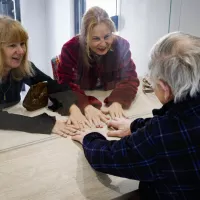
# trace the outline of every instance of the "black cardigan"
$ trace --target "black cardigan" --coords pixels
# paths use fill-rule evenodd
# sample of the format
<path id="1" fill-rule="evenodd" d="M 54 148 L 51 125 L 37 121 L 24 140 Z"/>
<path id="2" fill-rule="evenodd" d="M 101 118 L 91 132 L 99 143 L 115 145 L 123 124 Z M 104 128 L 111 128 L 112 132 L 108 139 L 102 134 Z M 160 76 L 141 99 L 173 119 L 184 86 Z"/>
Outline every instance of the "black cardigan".
<path id="1" fill-rule="evenodd" d="M 54 112 L 59 109 L 62 110 L 62 113 L 68 114 L 69 108 L 72 104 L 76 103 L 76 97 L 74 93 L 73 93 L 68 85 L 60 85 L 54 80 L 50 77 L 46 75 L 42 72 L 32 63 L 31 64 L 33 69 L 35 73 L 35 75 L 31 77 L 27 77 L 19 81 L 14 80 L 11 76 L 4 82 L 0 84 L 0 129 L 7 130 L 11 130 L 22 131 L 32 133 L 37 133 L 50 134 L 55 123 L 55 117 L 48 116 L 46 113 L 33 117 L 29 117 L 15 114 L 11 114 L 5 111 L 2 111 L 2 109 L 18 103 L 21 99 L 20 93 L 22 88 L 23 83 L 24 83 L 30 86 L 35 84 L 39 82 L 47 81 L 47 85 L 49 97 L 53 104 L 51 107 Z"/>

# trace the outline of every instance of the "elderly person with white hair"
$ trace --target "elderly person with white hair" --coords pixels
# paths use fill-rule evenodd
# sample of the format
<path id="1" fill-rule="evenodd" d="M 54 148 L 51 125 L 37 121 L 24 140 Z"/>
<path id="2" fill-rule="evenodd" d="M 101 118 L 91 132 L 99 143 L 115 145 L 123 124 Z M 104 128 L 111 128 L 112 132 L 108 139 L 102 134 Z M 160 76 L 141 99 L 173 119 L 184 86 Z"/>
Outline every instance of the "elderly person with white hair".
<path id="1" fill-rule="evenodd" d="M 160 199 L 165 200 L 190 199 L 192 200 L 199 199 L 200 181 L 200 83 L 200 38 L 179 32 L 175 32 L 165 36 L 158 41 L 153 48 L 151 54 L 151 59 L 149 63 L 150 76 L 156 95 L 163 105 L 161 109 L 157 110 L 153 110 L 153 117 L 145 119 L 140 118 L 130 122 L 125 119 L 120 119 L 110 122 L 107 126 L 111 126 L 119 130 L 109 132 L 108 135 L 122 137 L 119 141 L 109 141 L 100 133 L 88 131 L 84 132 L 79 132 L 72 138 L 83 144 L 85 155 L 88 161 L 95 170 L 105 173 L 140 181 L 139 191 L 140 199 Z"/>

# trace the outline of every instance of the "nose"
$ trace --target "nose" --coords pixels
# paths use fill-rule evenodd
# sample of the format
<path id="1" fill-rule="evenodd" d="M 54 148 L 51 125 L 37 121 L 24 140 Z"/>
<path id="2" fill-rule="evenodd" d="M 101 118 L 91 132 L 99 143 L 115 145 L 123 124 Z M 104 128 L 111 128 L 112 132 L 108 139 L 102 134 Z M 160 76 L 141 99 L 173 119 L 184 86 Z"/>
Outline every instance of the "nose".
<path id="1" fill-rule="evenodd" d="M 106 43 L 105 39 L 101 39 L 100 45 L 104 47 L 106 46 Z"/>
<path id="2" fill-rule="evenodd" d="M 20 54 L 24 54 L 24 48 L 20 45 L 18 45 L 17 48 L 17 53 Z"/>

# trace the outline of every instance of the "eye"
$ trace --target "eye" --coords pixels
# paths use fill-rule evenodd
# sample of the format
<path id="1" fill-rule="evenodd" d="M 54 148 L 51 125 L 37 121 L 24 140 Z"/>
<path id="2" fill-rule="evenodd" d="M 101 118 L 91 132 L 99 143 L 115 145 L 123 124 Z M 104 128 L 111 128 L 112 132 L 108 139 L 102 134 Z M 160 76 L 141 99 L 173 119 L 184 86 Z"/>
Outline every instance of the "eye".
<path id="1" fill-rule="evenodd" d="M 105 40 L 110 38 L 111 34 L 107 35 L 104 37 Z"/>
<path id="2" fill-rule="evenodd" d="M 14 44 L 9 44 L 8 47 L 15 48 L 17 45 L 13 43 Z"/>
<path id="3" fill-rule="evenodd" d="M 94 41 L 99 41 L 101 39 L 97 37 L 95 37 L 91 39 Z"/>
<path id="4" fill-rule="evenodd" d="M 21 42 L 20 44 L 21 46 L 25 46 L 25 42 Z"/>
<path id="5" fill-rule="evenodd" d="M 26 47 L 26 46 L 25 42 L 21 42 L 20 45 L 22 47 Z"/>

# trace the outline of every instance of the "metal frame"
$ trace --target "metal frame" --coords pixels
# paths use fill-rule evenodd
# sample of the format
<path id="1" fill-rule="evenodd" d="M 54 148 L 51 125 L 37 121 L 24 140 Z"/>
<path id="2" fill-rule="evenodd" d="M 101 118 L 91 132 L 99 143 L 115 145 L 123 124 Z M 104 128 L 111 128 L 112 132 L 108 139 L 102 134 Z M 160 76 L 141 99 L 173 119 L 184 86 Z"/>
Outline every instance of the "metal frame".
<path id="1" fill-rule="evenodd" d="M 17 21 L 21 21 L 20 10 L 20 0 L 0 0 L 0 14 L 5 15 L 7 15 L 13 18 L 19 20 Z"/>
<path id="2" fill-rule="evenodd" d="M 86 9 L 86 0 L 74 0 L 74 29 L 75 35 L 79 34 L 80 32 L 81 24 L 81 20 Z"/>

